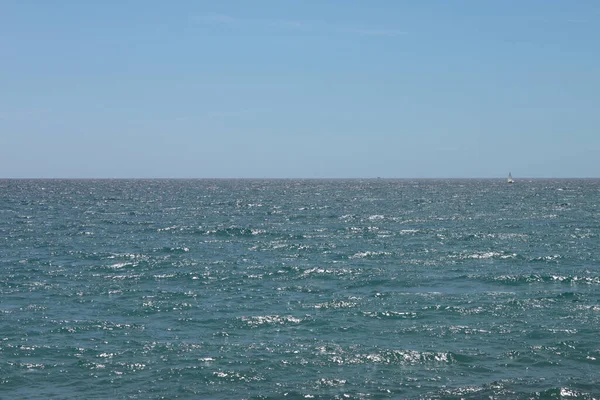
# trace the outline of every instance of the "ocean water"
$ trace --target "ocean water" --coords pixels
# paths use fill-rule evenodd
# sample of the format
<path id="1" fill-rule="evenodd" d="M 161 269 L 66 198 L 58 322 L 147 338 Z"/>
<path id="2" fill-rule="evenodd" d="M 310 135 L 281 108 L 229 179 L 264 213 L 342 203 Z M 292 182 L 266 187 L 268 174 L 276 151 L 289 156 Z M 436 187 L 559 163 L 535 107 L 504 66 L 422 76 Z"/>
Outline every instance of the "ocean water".
<path id="1" fill-rule="evenodd" d="M 600 180 L 523 180 L 509 186 L 504 180 L 373 180 L 0 180 L 0 399 L 61 399 L 173 399 L 583 399 L 600 398 Z"/>

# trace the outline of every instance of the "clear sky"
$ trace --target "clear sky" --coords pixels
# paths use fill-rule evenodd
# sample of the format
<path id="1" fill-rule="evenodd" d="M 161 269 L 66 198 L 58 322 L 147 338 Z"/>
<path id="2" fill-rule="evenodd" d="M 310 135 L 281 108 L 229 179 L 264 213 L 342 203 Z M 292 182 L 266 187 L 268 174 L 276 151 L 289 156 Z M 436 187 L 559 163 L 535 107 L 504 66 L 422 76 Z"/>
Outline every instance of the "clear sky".
<path id="1" fill-rule="evenodd" d="M 514 177 L 600 177 L 600 1 L 594 0 L 418 0 L 304 0 L 209 0 L 154 1 L 150 0 L 0 0 L 0 177 L 81 178 L 199 178 L 488 177 L 505 177 L 511 170 Z"/>

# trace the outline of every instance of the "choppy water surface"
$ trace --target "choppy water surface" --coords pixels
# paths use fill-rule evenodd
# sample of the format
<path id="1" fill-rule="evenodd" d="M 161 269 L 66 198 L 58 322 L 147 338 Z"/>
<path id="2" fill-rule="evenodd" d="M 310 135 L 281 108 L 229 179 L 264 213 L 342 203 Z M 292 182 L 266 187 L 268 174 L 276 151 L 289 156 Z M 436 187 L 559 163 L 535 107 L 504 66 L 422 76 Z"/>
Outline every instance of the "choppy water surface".
<path id="1" fill-rule="evenodd" d="M 307 398 L 522 399 L 600 398 L 600 180 L 532 180 L 509 185 L 499 180 L 72 180 L 0 180 L 0 398 Z"/>

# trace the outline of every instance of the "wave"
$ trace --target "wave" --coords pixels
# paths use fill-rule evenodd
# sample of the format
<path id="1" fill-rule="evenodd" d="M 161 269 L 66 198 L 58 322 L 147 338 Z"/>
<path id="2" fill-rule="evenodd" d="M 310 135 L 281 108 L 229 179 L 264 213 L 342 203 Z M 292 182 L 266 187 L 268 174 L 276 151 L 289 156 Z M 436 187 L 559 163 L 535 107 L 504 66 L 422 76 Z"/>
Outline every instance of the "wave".
<path id="1" fill-rule="evenodd" d="M 468 275 L 467 278 L 472 279 L 503 284 L 509 286 L 536 283 L 543 283 L 566 284 L 573 285 L 577 284 L 594 285 L 600 284 L 600 277 L 598 276 L 557 275 L 525 274 L 507 274 L 505 275 L 494 276 L 486 275 Z"/>
<path id="2" fill-rule="evenodd" d="M 385 257 L 389 257 L 393 254 L 391 252 L 383 251 L 366 251 L 362 252 L 358 252 L 348 257 L 351 259 L 359 259 L 363 258 L 372 259 L 380 259 Z"/>
<path id="3" fill-rule="evenodd" d="M 412 319 L 417 318 L 417 313 L 413 312 L 388 311 L 387 311 L 364 311 L 361 315 L 365 316 L 378 319 Z"/>
<path id="4" fill-rule="evenodd" d="M 422 351 L 398 349 L 384 349 L 378 351 L 354 354 L 342 351 L 327 351 L 323 350 L 323 353 L 327 355 L 330 362 L 337 365 L 377 364 L 404 365 L 449 365 L 459 362 L 453 353 L 449 352 Z"/>
<path id="5" fill-rule="evenodd" d="M 462 260 L 477 260 L 496 259 L 500 260 L 509 259 L 516 259 L 519 257 L 518 254 L 510 252 L 487 251 L 467 252 L 466 251 L 458 254 L 452 254 L 448 257 L 451 259 Z"/>
<path id="6" fill-rule="evenodd" d="M 225 237 L 254 237 L 258 235 L 264 235 L 268 233 L 265 229 L 257 228 L 233 226 L 225 227 L 199 227 L 183 225 L 170 225 L 162 228 L 158 228 L 154 231 L 160 233 L 198 235 L 206 236 Z"/>
<path id="7" fill-rule="evenodd" d="M 315 304 L 313 307 L 316 309 L 338 309 L 353 308 L 358 306 L 358 302 L 352 299 L 347 300 L 332 300 L 327 302 Z"/>
<path id="8" fill-rule="evenodd" d="M 542 388 L 546 385 L 542 382 L 535 382 L 529 383 L 521 382 L 525 379 L 508 379 L 478 386 L 476 385 L 467 385 L 455 388 L 445 389 L 428 394 L 427 398 L 439 400 L 453 399 L 476 400 L 486 398 L 501 398 L 539 400 L 573 399 L 590 400 L 594 400 L 598 398 L 591 392 L 572 388 L 566 386 L 562 387 Z M 529 390 L 522 387 L 527 385 L 535 386 L 539 386 L 540 390 Z"/>
<path id="9" fill-rule="evenodd" d="M 240 317 L 240 320 L 248 326 L 255 328 L 264 325 L 268 326 L 283 325 L 296 325 L 301 323 L 310 317 L 299 318 L 289 315 L 266 315 L 262 316 L 255 316 L 245 317 L 247 316 Z"/>

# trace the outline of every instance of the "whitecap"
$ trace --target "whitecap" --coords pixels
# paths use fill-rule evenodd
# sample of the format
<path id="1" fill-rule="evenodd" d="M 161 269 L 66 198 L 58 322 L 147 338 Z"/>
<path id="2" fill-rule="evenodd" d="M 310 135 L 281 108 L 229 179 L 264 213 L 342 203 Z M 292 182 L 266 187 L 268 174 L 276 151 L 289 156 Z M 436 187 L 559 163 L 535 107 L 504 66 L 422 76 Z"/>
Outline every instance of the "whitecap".
<path id="1" fill-rule="evenodd" d="M 245 322 L 250 326 L 271 325 L 284 325 L 288 323 L 297 324 L 301 323 L 302 319 L 294 317 L 290 315 L 285 316 L 275 315 L 266 315 L 264 316 L 241 317 L 241 320 Z"/>
<path id="2" fill-rule="evenodd" d="M 130 266 L 133 264 L 123 262 L 121 263 L 116 263 L 109 266 L 107 266 L 107 268 L 114 269 L 120 269 L 126 266 Z"/>

